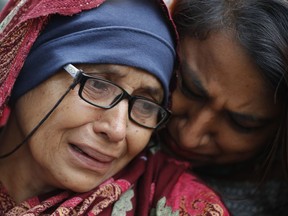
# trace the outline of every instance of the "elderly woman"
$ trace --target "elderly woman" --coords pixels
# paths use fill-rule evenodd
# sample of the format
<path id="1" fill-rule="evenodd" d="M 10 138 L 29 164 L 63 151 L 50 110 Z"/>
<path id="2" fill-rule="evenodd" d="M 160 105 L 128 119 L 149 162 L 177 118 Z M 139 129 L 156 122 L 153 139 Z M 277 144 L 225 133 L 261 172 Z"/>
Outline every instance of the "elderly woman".
<path id="1" fill-rule="evenodd" d="M 173 95 L 173 114 L 167 130 L 164 134 L 165 146 L 170 146 L 169 150 L 180 158 L 189 160 L 195 172 L 221 194 L 232 214 L 236 216 L 246 216 L 287 215 L 288 182 L 283 178 L 287 171 L 288 162 L 287 151 L 288 144 L 287 137 L 288 59 L 288 0 L 176 0 L 172 6 L 173 17 L 180 36 L 180 55 L 181 65 L 179 69 L 179 80 L 177 89 Z"/>
<path id="2" fill-rule="evenodd" d="M 175 54 L 173 38 L 175 36 L 164 3 L 153 0 L 107 0 L 103 5 L 101 1 L 74 1 L 70 0 L 54 1 L 20 1 L 14 8 L 12 0 L 6 7 L 2 14 L 0 50 L 1 60 L 1 103 L 2 117 L 7 115 L 7 110 L 11 110 L 9 118 L 1 132 L 0 143 L 0 215 L 173 215 L 197 215 L 201 214 L 228 215 L 220 200 L 214 193 L 186 172 L 187 164 L 175 161 L 158 151 L 145 148 L 154 129 L 159 128 L 168 118 L 169 81 L 173 72 Z"/>

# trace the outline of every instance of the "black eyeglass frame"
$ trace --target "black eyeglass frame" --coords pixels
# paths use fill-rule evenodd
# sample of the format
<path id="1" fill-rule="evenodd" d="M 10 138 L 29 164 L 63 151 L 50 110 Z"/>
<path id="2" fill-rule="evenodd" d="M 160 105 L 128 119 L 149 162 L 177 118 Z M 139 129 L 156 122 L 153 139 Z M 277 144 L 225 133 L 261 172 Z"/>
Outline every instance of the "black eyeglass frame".
<path id="1" fill-rule="evenodd" d="M 80 98 L 89 104 L 96 107 L 104 109 L 110 109 L 117 105 L 121 100 L 127 99 L 128 101 L 128 115 L 130 120 L 139 125 L 145 128 L 152 129 L 156 129 L 160 127 L 162 125 L 167 122 L 171 115 L 171 111 L 157 103 L 145 97 L 139 96 L 134 96 L 130 95 L 127 91 L 120 86 L 108 80 L 86 74 L 83 70 L 79 69 L 73 65 L 71 64 L 67 64 L 67 65 L 63 67 L 65 71 L 69 73 L 73 78 L 74 76 L 74 87 L 78 84 L 80 84 L 80 87 L 78 91 L 78 94 Z M 108 83 L 119 88 L 122 92 L 121 96 L 115 98 L 115 100 L 108 106 L 101 106 L 93 103 L 85 98 L 82 94 L 85 84 L 89 79 L 93 79 Z M 162 119 L 158 122 L 156 126 L 152 127 L 144 125 L 136 121 L 131 115 L 132 108 L 136 100 L 144 100 L 154 104 L 158 106 L 162 109 L 162 113 L 165 113 L 165 116 L 162 116 Z"/>

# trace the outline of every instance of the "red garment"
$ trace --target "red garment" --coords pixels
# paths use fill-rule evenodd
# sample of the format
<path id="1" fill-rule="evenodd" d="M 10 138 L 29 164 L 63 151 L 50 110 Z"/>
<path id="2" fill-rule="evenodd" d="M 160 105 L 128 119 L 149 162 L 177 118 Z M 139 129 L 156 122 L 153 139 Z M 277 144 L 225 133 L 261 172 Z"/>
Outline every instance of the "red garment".
<path id="1" fill-rule="evenodd" d="M 0 190 L 0 215 L 10 216 L 21 215 L 88 215 L 92 216 L 97 215 L 125 215 L 130 216 L 135 215 L 140 216 L 157 215 L 170 216 L 168 215 L 195 216 L 227 216 L 229 214 L 215 193 L 186 171 L 188 164 L 174 160 L 165 155 L 159 151 L 153 154 L 150 150 L 141 154 L 122 171 L 114 177 L 109 179 L 95 189 L 86 193 L 79 194 L 66 191 L 56 191 L 36 197 L 31 198 L 18 205 L 11 199 L 3 187 Z"/>

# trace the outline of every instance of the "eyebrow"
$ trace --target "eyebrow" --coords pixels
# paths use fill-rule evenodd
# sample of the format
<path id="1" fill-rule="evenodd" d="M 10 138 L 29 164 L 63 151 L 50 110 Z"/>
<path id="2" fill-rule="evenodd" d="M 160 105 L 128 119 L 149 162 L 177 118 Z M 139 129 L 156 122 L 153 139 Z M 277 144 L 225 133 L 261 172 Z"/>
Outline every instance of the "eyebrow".
<path id="1" fill-rule="evenodd" d="M 116 79 L 122 78 L 126 76 L 126 74 L 122 74 L 118 72 L 120 71 L 118 70 L 113 67 L 106 66 L 103 68 L 95 68 L 93 70 L 89 69 L 91 70 L 84 69 L 83 71 L 88 74 L 92 76 L 94 75 L 94 76 L 98 74 L 98 75 L 101 74 L 101 75 L 104 74 L 110 76 L 114 78 L 118 78 Z"/>
<path id="2" fill-rule="evenodd" d="M 186 61 L 183 61 L 181 65 L 180 76 L 181 74 L 182 79 L 182 83 L 183 83 L 185 88 L 189 91 L 189 85 L 187 85 L 187 80 L 193 82 L 194 87 L 197 89 L 197 93 L 201 93 L 199 94 L 203 97 L 209 98 L 209 94 L 202 84 L 202 83 L 199 78 L 196 74 L 194 70 L 191 68 L 189 66 Z M 195 95 L 194 91 L 193 92 Z"/>
<path id="3" fill-rule="evenodd" d="M 110 76 L 114 78 L 119 79 L 126 77 L 129 74 L 123 74 L 119 73 L 119 70 L 113 66 L 105 65 L 104 68 L 105 66 L 104 70 L 103 68 L 88 72 L 91 75 L 104 74 Z M 144 85 L 139 88 L 143 92 L 154 97 L 151 98 L 154 98 L 159 103 L 161 103 L 162 100 L 163 102 L 164 96 L 161 99 L 161 95 L 163 95 L 162 90 L 162 88 L 160 88 L 152 87 L 148 85 Z M 105 70 L 105 72 L 104 73 L 101 71 Z M 85 73 L 85 70 L 84 71 Z M 163 91 L 164 93 L 164 90 Z"/>
<path id="4" fill-rule="evenodd" d="M 181 67 L 180 74 L 182 78 L 182 82 L 184 85 L 185 90 L 189 92 L 189 85 L 186 84 L 192 81 L 196 91 L 201 94 L 199 96 L 210 98 L 209 94 L 202 84 L 202 83 L 197 75 L 197 73 L 188 65 L 186 61 L 182 61 Z M 256 115 L 243 113 L 234 112 L 234 111 L 227 110 L 227 112 L 234 116 L 235 117 L 243 121 L 247 121 L 254 122 L 260 124 L 267 124 L 273 121 L 273 118 L 266 117 L 261 117 Z M 195 94 L 193 90 L 191 94 Z"/>
<path id="5" fill-rule="evenodd" d="M 144 86 L 142 89 L 150 95 L 156 100 L 157 100 L 158 103 L 162 103 L 164 99 L 164 89 L 162 94 L 162 88 L 156 88 L 148 86 Z"/>
<path id="6" fill-rule="evenodd" d="M 164 88 L 162 94 L 162 84 L 161 87 L 153 87 L 149 86 L 149 84 L 142 85 L 139 89 L 144 91 L 144 93 L 148 93 L 146 94 L 153 96 L 151 97 L 158 101 L 157 102 L 161 103 L 163 101 L 164 97 Z M 123 78 L 128 75 L 130 74 L 123 74 L 119 73 L 118 69 L 112 66 L 108 66 L 108 73 L 112 75 L 114 76 L 112 77 Z M 161 95 L 163 95 L 162 99 L 161 96 Z"/>

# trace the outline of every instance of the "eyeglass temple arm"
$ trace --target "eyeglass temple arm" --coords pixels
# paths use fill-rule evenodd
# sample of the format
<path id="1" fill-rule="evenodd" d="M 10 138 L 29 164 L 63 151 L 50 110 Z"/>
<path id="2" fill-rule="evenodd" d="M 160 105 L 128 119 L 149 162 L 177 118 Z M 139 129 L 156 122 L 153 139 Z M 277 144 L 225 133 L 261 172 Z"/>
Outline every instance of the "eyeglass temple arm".
<path id="1" fill-rule="evenodd" d="M 74 78 L 78 77 L 77 76 L 80 72 L 80 70 L 71 64 L 68 64 L 63 67 L 66 71 L 67 72 Z"/>
<path id="2" fill-rule="evenodd" d="M 63 67 L 65 71 L 69 73 L 74 79 L 74 81 L 71 87 L 73 89 L 80 81 L 82 76 L 80 75 L 82 74 L 81 71 L 82 70 L 80 70 L 73 65 L 72 64 L 68 64 Z"/>

